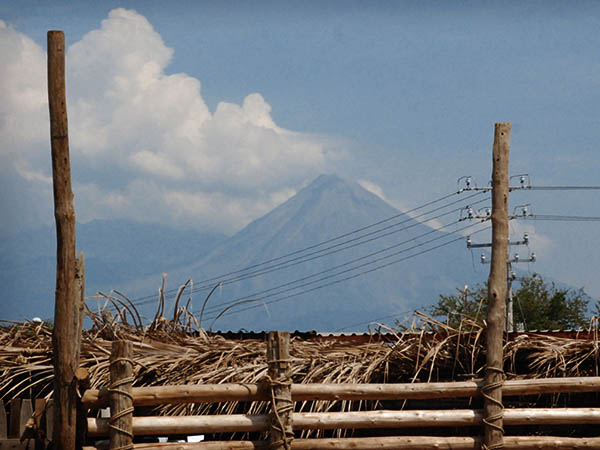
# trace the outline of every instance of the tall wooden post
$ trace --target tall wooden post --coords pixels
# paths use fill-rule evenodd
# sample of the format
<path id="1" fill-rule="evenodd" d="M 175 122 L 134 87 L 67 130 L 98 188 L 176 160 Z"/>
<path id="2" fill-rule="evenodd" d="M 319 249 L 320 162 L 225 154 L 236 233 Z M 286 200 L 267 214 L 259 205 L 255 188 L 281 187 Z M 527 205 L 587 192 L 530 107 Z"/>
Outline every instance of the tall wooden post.
<path id="1" fill-rule="evenodd" d="M 113 341 L 112 345 L 110 361 L 110 376 L 109 399 L 111 415 L 109 423 L 110 430 L 109 447 L 111 450 L 120 450 L 133 449 L 133 402 L 132 389 L 133 375 L 132 352 L 132 343 L 129 341 L 121 340 L 119 341 Z"/>
<path id="2" fill-rule="evenodd" d="M 502 399 L 503 369 L 503 337 L 505 317 L 508 237 L 508 212 L 509 180 L 508 169 L 511 122 L 495 124 L 493 151 L 492 196 L 492 256 L 490 272 L 488 283 L 488 301 L 486 370 L 484 384 L 482 391 L 484 398 L 484 438 L 483 449 L 498 449 L 503 448 L 503 412 Z"/>
<path id="3" fill-rule="evenodd" d="M 269 448 L 275 450 L 290 450 L 293 438 L 292 421 L 293 405 L 291 393 L 290 356 L 289 352 L 290 340 L 290 332 L 272 331 L 268 334 L 267 349 L 268 374 L 270 379 L 272 402 L 271 423 L 269 439 Z"/>
<path id="4" fill-rule="evenodd" d="M 55 370 L 55 409 L 53 440 L 57 447 L 63 450 L 71 450 L 75 448 L 77 398 L 75 372 L 79 364 L 79 353 L 81 337 L 81 295 L 82 285 L 76 283 L 77 268 L 75 238 L 75 216 L 71 184 L 65 78 L 65 39 L 63 31 L 49 31 L 47 36 L 48 48 L 48 87 L 54 202 L 54 206 L 57 236 L 57 265 L 53 341 L 53 358 Z"/>

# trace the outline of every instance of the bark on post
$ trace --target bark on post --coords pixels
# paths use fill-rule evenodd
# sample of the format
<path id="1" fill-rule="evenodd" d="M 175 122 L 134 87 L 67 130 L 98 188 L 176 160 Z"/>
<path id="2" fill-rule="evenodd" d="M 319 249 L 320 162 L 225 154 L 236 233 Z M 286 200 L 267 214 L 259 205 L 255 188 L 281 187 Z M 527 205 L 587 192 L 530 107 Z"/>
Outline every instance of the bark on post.
<path id="1" fill-rule="evenodd" d="M 269 448 L 276 450 L 290 450 L 293 438 L 292 421 L 293 405 L 291 393 L 290 360 L 289 350 L 290 342 L 290 332 L 272 331 L 268 334 L 267 349 L 268 373 L 271 388 L 272 406 L 270 432 L 269 439 Z"/>
<path id="2" fill-rule="evenodd" d="M 122 340 L 120 341 L 113 341 L 110 359 L 110 381 L 109 394 L 111 417 L 109 423 L 110 432 L 109 447 L 112 450 L 124 450 L 133 448 L 133 406 L 132 387 L 133 377 L 132 350 L 132 342 Z"/>
<path id="3" fill-rule="evenodd" d="M 508 185 L 509 181 L 508 168 L 511 122 L 496 123 L 493 148 L 492 194 L 492 256 L 490 272 L 488 283 L 488 301 L 486 370 L 484 384 L 482 391 L 484 398 L 484 436 L 483 449 L 498 449 L 503 448 L 503 414 L 502 397 L 503 371 L 503 338 L 505 319 L 508 236 L 508 198 L 509 192 Z"/>
<path id="4" fill-rule="evenodd" d="M 76 284 L 75 216 L 71 184 L 65 78 L 65 39 L 63 31 L 49 31 L 47 36 L 48 44 L 48 87 L 54 202 L 57 239 L 57 265 L 53 341 L 53 356 L 55 371 L 55 414 L 53 440 L 57 446 L 63 450 L 74 450 L 75 446 L 77 395 L 74 373 L 78 367 L 81 335 L 81 291 Z"/>

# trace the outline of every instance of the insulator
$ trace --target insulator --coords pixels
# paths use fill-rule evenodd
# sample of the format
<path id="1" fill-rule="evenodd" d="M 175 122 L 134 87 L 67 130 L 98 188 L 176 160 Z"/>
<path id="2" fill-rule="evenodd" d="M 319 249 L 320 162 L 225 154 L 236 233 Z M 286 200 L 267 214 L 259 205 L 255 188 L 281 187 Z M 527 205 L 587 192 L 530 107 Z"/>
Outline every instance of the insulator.
<path id="1" fill-rule="evenodd" d="M 515 262 L 519 262 L 519 254 L 517 253 L 515 253 L 514 258 Z"/>
<path id="2" fill-rule="evenodd" d="M 466 240 L 467 244 L 467 247 L 470 247 L 472 243 L 470 236 L 467 236 Z"/>
<path id="3" fill-rule="evenodd" d="M 533 262 L 537 261 L 536 260 L 536 256 L 534 252 L 532 252 L 531 255 L 530 261 Z"/>
<path id="4" fill-rule="evenodd" d="M 481 259 L 481 263 L 485 263 L 486 261 L 486 256 L 483 252 L 480 257 Z"/>
<path id="5" fill-rule="evenodd" d="M 523 240 L 523 241 L 526 246 L 529 242 L 529 237 L 528 233 L 524 233 Z"/>

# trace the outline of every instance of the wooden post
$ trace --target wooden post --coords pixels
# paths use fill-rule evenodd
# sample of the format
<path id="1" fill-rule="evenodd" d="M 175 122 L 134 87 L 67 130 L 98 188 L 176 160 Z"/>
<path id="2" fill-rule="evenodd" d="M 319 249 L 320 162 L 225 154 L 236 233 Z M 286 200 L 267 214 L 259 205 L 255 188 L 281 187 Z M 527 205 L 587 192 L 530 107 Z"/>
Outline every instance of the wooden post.
<path id="1" fill-rule="evenodd" d="M 79 316 L 82 307 L 77 304 L 81 301 L 81 292 L 77 292 L 76 282 L 75 217 L 71 184 L 65 78 L 65 39 L 63 31 L 49 31 L 47 36 L 48 44 L 48 87 L 55 219 L 57 235 L 57 265 L 53 341 L 53 358 L 55 370 L 54 397 L 56 401 L 54 410 L 55 414 L 53 437 L 54 444 L 63 450 L 75 450 L 77 392 L 74 372 L 78 368 L 81 333 L 81 320 Z"/>
<path id="2" fill-rule="evenodd" d="M 493 151 L 492 196 L 492 256 L 490 272 L 488 283 L 488 299 L 486 371 L 482 393 L 484 397 L 484 436 L 483 449 L 498 449 L 503 448 L 503 412 L 502 399 L 503 369 L 503 338 L 505 319 L 508 236 L 508 210 L 509 180 L 508 169 L 511 122 L 495 124 Z"/>
<path id="3" fill-rule="evenodd" d="M 0 399 L 0 440 L 7 439 L 8 435 L 8 428 L 6 411 L 5 409 L 3 400 Z"/>
<path id="4" fill-rule="evenodd" d="M 18 398 L 13 398 L 10 402 L 10 418 L 8 436 L 10 438 L 19 438 L 21 415 L 21 407 L 22 399 Z"/>
<path id="5" fill-rule="evenodd" d="M 290 450 L 292 441 L 294 437 L 292 427 L 292 421 L 293 405 L 291 393 L 290 360 L 289 350 L 290 342 L 290 332 L 272 331 L 268 334 L 267 349 L 268 373 L 271 385 L 272 402 L 271 421 L 269 439 L 269 448 L 276 450 Z"/>
<path id="6" fill-rule="evenodd" d="M 109 422 L 110 432 L 109 448 L 122 450 L 133 448 L 133 404 L 132 389 L 133 375 L 132 352 L 132 343 L 129 341 L 121 340 L 119 341 L 113 341 L 110 359 L 110 382 L 109 393 L 111 417 Z"/>

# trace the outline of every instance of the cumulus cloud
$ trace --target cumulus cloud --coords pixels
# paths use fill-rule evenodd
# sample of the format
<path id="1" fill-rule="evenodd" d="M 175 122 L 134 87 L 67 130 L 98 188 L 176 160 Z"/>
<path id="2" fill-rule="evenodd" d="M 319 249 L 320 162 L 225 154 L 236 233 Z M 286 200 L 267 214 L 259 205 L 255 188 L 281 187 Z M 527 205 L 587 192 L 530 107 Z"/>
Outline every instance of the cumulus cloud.
<path id="1" fill-rule="evenodd" d="M 241 105 L 221 101 L 212 113 L 203 100 L 200 80 L 183 73 L 167 74 L 166 70 L 173 54 L 146 18 L 132 10 L 114 9 L 100 25 L 67 50 L 67 88 L 71 154 L 77 214 L 80 220 L 134 216 L 138 220 L 161 220 L 184 225 L 199 224 L 233 232 L 294 194 L 294 187 L 323 170 L 328 158 L 328 144 L 325 139 L 280 128 L 273 119 L 270 106 L 260 93 L 249 93 Z M 0 67 L 0 90 L 3 100 L 0 110 L 0 157 L 30 185 L 47 184 L 50 173 L 49 156 L 49 132 L 44 51 L 28 37 L 0 21 L 0 54 L 4 62 Z"/>

